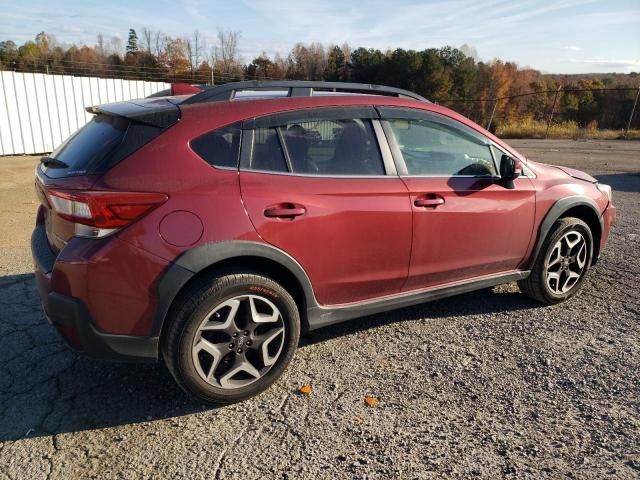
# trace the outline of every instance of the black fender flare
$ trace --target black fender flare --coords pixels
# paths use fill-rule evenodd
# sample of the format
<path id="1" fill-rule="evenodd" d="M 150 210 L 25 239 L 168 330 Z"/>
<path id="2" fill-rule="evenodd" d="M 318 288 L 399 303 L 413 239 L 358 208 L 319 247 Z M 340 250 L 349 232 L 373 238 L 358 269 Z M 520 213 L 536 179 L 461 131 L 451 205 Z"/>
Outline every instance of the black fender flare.
<path id="1" fill-rule="evenodd" d="M 261 257 L 275 262 L 290 272 L 301 285 L 307 307 L 314 307 L 318 305 L 308 276 L 300 264 L 292 257 L 283 251 L 269 244 L 252 241 L 237 240 L 209 243 L 204 244 L 185 251 L 167 268 L 156 283 L 157 296 L 158 300 L 151 335 L 160 336 L 166 317 L 173 302 L 181 290 L 193 277 L 207 268 L 222 261 L 238 257 Z"/>
<path id="2" fill-rule="evenodd" d="M 595 201 L 586 196 L 579 195 L 562 198 L 554 203 L 545 216 L 540 226 L 534 248 L 527 262 L 527 267 L 532 268 L 536 260 L 544 242 L 552 227 L 558 219 L 562 217 L 564 213 L 575 207 L 582 206 L 590 208 L 594 213 L 598 219 L 600 224 L 600 233 L 604 228 L 604 222 L 601 214 Z M 591 257 L 593 260 L 593 251 L 594 245 L 592 245 Z"/>

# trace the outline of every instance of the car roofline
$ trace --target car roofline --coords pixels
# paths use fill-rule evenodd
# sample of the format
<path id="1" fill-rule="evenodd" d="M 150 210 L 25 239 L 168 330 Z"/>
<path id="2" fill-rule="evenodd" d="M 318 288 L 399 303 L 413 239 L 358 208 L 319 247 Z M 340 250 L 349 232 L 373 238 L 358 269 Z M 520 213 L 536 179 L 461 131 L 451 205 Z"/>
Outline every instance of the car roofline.
<path id="1" fill-rule="evenodd" d="M 253 91 L 272 91 L 281 90 L 287 92 L 287 97 L 312 97 L 315 91 L 322 91 L 377 95 L 409 98 L 423 102 L 430 103 L 427 99 L 413 92 L 399 88 L 372 84 L 337 82 L 276 80 L 254 81 L 232 82 L 221 85 L 204 87 L 203 91 L 195 94 L 184 100 L 181 104 L 186 105 L 202 103 L 233 100 L 238 92 Z"/>

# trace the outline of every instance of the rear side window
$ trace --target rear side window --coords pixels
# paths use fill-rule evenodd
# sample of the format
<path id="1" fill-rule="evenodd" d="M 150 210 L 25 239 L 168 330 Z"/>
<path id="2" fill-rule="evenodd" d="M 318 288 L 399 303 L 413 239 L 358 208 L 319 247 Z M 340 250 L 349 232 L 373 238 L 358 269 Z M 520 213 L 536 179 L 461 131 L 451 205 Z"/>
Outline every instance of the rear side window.
<path id="1" fill-rule="evenodd" d="M 250 169 L 263 171 L 276 172 L 287 172 L 289 171 L 284 153 L 279 137 L 278 129 L 273 126 L 268 128 L 258 128 L 254 130 L 254 141 L 250 163 Z"/>
<path id="2" fill-rule="evenodd" d="M 289 124 L 283 127 L 283 136 L 292 167 L 294 173 L 302 173 L 324 175 L 384 175 L 384 168 L 381 156 L 371 122 L 367 119 L 349 119 L 345 120 L 328 120 Z"/>
<path id="3" fill-rule="evenodd" d="M 203 135 L 191 141 L 191 148 L 203 159 L 208 163 L 217 167 L 237 168 L 240 149 L 241 135 L 241 125 L 235 124 Z"/>
<path id="4" fill-rule="evenodd" d="M 254 133 L 254 145 L 249 168 L 257 170 L 322 176 L 341 175 L 356 175 L 360 176 L 385 175 L 384 166 L 370 119 L 350 118 L 352 119 L 326 119 L 311 121 L 293 121 L 274 127 L 255 128 Z"/>
<path id="5" fill-rule="evenodd" d="M 129 125 L 129 121 L 121 117 L 100 114 L 95 116 L 92 120 L 70 137 L 48 156 L 62 162 L 68 166 L 64 168 L 46 168 L 45 172 L 47 176 L 54 178 L 77 175 L 83 175 L 88 173 L 122 143 Z"/>

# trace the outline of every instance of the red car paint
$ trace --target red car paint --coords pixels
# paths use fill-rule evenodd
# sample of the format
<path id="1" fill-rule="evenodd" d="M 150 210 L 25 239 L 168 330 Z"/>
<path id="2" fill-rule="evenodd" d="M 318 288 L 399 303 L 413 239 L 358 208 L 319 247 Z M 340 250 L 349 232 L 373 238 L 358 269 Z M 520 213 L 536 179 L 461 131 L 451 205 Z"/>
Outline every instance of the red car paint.
<path id="1" fill-rule="evenodd" d="M 576 179 L 556 168 L 531 162 L 480 126 L 444 107 L 408 99 L 379 96 L 320 96 L 203 103 L 181 107 L 181 121 L 100 176 L 79 176 L 53 180 L 39 173 L 36 187 L 46 194 L 48 189 L 141 192 L 155 192 L 167 195 L 168 200 L 117 234 L 100 240 L 74 237 L 73 224 L 50 210 L 46 202 L 38 209 L 37 225 L 51 221 L 49 241 L 56 260 L 51 273 L 37 270 L 36 276 L 46 312 L 48 292 L 58 292 L 83 302 L 100 332 L 108 334 L 150 336 L 158 303 L 157 284 L 168 267 L 184 252 L 197 246 L 226 241 L 244 240 L 272 244 L 296 259 L 308 276 L 319 305 L 346 304 L 499 272 L 523 269 L 530 259 L 542 220 L 557 200 L 572 195 L 583 195 L 595 201 L 605 224 L 598 246 L 604 249 L 610 225 L 615 222 L 615 209 L 593 184 Z M 424 110 L 444 115 L 482 134 L 524 164 L 535 174 L 535 178 L 517 178 L 514 190 L 477 178 L 428 178 L 398 177 L 357 179 L 279 175 L 214 168 L 202 160 L 188 145 L 191 139 L 235 122 L 278 112 L 319 107 L 356 105 L 393 106 Z M 279 207 L 287 203 L 304 209 L 305 215 L 291 219 L 269 218 L 263 214 L 266 209 Z M 416 206 L 416 200 L 436 200 L 429 205 Z M 73 333 L 65 332 L 69 341 L 78 342 Z"/>

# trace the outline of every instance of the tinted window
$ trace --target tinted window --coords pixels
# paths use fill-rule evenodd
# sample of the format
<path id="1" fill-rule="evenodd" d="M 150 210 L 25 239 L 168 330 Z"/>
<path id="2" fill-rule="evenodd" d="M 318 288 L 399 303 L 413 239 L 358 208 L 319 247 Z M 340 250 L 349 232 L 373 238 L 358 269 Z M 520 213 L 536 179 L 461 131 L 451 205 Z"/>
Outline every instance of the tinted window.
<path id="1" fill-rule="evenodd" d="M 276 127 L 270 127 L 268 128 L 258 128 L 254 130 L 254 141 L 250 166 L 251 169 L 257 170 L 279 172 L 288 172 L 288 168 Z"/>
<path id="2" fill-rule="evenodd" d="M 286 124 L 281 129 L 291 164 L 294 173 L 326 175 L 384 175 L 385 171 L 375 135 L 370 120 L 354 119 L 345 120 L 324 120 Z"/>
<path id="3" fill-rule="evenodd" d="M 210 164 L 219 167 L 237 167 L 240 148 L 241 128 L 239 125 L 232 125 L 221 129 L 211 132 L 191 141 L 191 148 L 202 158 Z"/>
<path id="4" fill-rule="evenodd" d="M 491 155 L 490 147 L 473 135 L 465 133 L 462 129 L 457 129 L 447 124 L 425 119 L 391 119 L 389 123 L 405 161 L 409 175 L 453 176 L 458 175 L 491 176 L 498 175 Z"/>
<path id="5" fill-rule="evenodd" d="M 93 167 L 107 156 L 112 151 L 121 144 L 129 125 L 129 121 L 121 117 L 105 115 L 95 115 L 92 120 L 70 137 L 48 156 L 65 163 L 68 167 L 64 168 L 46 168 L 46 175 L 55 178 L 66 176 L 86 174 L 88 169 Z"/>

